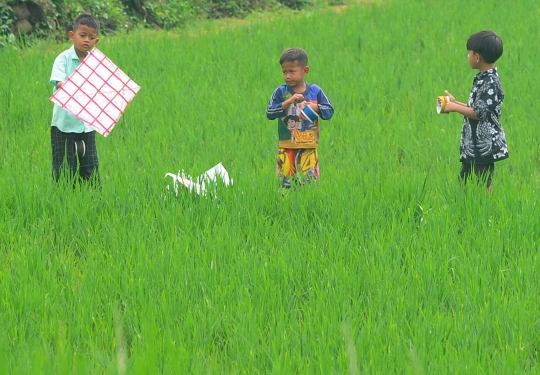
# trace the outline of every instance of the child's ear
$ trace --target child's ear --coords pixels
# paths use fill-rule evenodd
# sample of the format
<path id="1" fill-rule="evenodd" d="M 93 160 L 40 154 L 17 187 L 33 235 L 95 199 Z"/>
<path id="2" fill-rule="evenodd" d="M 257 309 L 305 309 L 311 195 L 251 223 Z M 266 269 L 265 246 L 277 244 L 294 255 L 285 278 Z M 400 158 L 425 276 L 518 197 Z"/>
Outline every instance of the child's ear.
<path id="1" fill-rule="evenodd" d="M 95 41 L 95 45 L 97 45 L 98 44 L 100 39 L 98 38 L 96 38 Z"/>
<path id="2" fill-rule="evenodd" d="M 310 69 L 309 66 L 305 66 L 304 69 L 304 74 L 308 74 Z"/>
<path id="3" fill-rule="evenodd" d="M 69 35 L 68 33 L 69 37 L 70 38 L 68 39 L 73 40 L 74 34 L 74 32 L 73 31 L 69 31 Z"/>

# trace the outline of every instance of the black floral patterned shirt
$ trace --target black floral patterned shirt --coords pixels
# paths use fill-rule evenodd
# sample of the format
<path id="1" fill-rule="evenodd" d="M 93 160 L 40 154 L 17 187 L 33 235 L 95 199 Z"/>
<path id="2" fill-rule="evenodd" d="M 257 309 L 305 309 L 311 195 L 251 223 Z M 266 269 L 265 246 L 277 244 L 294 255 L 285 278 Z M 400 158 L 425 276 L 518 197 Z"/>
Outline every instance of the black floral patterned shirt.
<path id="1" fill-rule="evenodd" d="M 503 128 L 499 122 L 501 114 L 501 108 L 504 98 L 504 93 L 499 78 L 496 67 L 480 73 L 475 76 L 472 89 L 468 101 L 467 106 L 473 108 L 475 114 L 481 120 L 475 120 L 464 116 L 460 148 L 460 161 L 471 164 L 485 164 L 492 163 L 509 157 L 506 138 Z"/>

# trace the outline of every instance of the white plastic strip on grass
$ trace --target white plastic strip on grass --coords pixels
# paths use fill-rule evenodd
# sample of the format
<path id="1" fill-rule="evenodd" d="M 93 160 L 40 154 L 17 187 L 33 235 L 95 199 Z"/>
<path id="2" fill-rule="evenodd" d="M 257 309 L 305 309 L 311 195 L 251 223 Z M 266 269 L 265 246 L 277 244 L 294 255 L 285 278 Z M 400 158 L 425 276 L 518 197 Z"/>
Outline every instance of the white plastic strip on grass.
<path id="1" fill-rule="evenodd" d="M 216 165 L 205 172 L 201 175 L 195 178 L 193 178 L 185 173 L 184 170 L 180 170 L 176 175 L 172 173 L 167 173 L 164 177 L 172 177 L 174 182 L 173 187 L 175 195 L 178 196 L 179 185 L 181 185 L 188 189 L 190 192 L 194 192 L 198 195 L 206 196 L 209 191 L 214 195 L 216 195 L 216 187 L 220 179 L 224 186 L 233 185 L 233 179 L 229 177 L 228 173 L 221 162 Z M 170 190 L 169 186 L 166 187 Z"/>

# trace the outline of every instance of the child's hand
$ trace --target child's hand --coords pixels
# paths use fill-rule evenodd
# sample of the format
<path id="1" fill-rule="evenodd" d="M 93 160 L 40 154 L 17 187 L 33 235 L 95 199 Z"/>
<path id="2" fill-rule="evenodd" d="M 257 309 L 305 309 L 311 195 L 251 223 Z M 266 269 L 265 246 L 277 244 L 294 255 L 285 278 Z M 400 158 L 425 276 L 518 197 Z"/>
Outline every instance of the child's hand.
<path id="1" fill-rule="evenodd" d="M 320 113 L 320 111 L 318 105 L 319 104 L 311 103 L 310 101 L 309 106 L 314 112 L 319 113 Z"/>
<path id="2" fill-rule="evenodd" d="M 448 96 L 450 100 L 450 102 L 455 103 L 456 101 L 453 95 L 451 95 L 446 89 L 445 92 L 446 96 Z"/>
<path id="3" fill-rule="evenodd" d="M 304 101 L 302 101 L 296 104 L 296 108 L 300 111 L 304 109 L 304 107 L 308 106 L 308 102 Z"/>
<path id="4" fill-rule="evenodd" d="M 296 106 L 299 111 L 303 110 L 306 106 L 311 108 L 314 112 L 319 113 L 320 113 L 320 111 L 318 105 L 314 103 L 306 101 L 305 101 L 298 103 Z"/>
<path id="5" fill-rule="evenodd" d="M 293 103 L 300 103 L 304 101 L 305 99 L 303 95 L 298 93 L 296 93 L 290 97 L 287 101 L 288 101 L 292 104 Z"/>
<path id="6" fill-rule="evenodd" d="M 287 100 L 283 101 L 282 106 L 284 111 L 287 112 L 288 108 L 292 105 L 296 105 L 298 103 L 302 103 L 305 99 L 303 95 L 301 94 L 295 93 L 295 94 L 288 98 Z"/>
<path id="7" fill-rule="evenodd" d="M 454 102 L 450 101 L 451 102 L 446 103 L 444 111 L 444 113 L 448 113 L 453 112 L 455 111 L 457 106 L 459 106 L 455 103 L 455 99 Z M 448 96 L 450 96 L 449 94 Z M 453 97 L 452 98 L 453 100 Z"/>

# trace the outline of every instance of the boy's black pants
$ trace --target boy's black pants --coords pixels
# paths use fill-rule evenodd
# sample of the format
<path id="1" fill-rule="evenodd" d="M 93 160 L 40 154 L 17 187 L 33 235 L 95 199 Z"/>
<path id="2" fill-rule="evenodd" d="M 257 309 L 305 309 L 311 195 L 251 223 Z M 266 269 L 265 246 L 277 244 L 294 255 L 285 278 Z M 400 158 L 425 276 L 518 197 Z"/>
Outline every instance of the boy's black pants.
<path id="1" fill-rule="evenodd" d="M 492 187 L 492 183 L 494 172 L 494 163 L 484 164 L 469 164 L 462 161 L 462 167 L 459 176 L 462 182 L 466 183 L 473 173 L 475 174 L 479 181 L 486 184 L 488 189 Z"/>
<path id="2" fill-rule="evenodd" d="M 78 173 L 80 179 L 85 181 L 88 180 L 95 180 L 99 186 L 100 181 L 99 177 L 98 166 L 99 165 L 96 144 L 96 131 L 81 133 L 66 133 L 61 131 L 55 126 L 51 126 L 51 142 L 52 152 L 53 174 L 54 179 L 58 182 L 60 179 L 62 166 L 67 156 L 67 165 L 71 178 L 75 177 Z M 86 150 L 84 156 L 77 156 L 75 148 L 75 141 L 84 141 Z"/>

